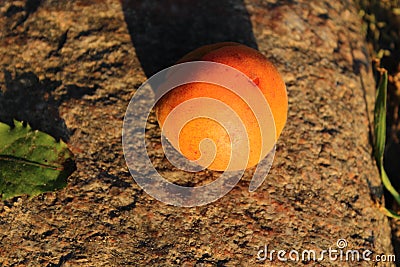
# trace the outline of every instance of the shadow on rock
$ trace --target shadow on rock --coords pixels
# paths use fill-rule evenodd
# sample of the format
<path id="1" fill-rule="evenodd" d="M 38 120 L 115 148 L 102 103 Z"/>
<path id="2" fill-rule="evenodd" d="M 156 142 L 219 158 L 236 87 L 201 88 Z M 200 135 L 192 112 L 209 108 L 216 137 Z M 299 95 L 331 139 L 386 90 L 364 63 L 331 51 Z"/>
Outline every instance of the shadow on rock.
<path id="1" fill-rule="evenodd" d="M 133 44 L 139 59 L 147 77 L 148 77 L 163 69 L 172 65 L 184 55 L 189 52 L 203 45 L 219 42 L 231 41 L 242 43 L 257 49 L 257 45 L 253 33 L 249 15 L 244 5 L 242 0 L 225 0 L 215 1 L 201 0 L 197 1 L 179 0 L 152 1 L 150 0 L 122 0 L 122 5 L 125 18 Z"/>
<path id="2" fill-rule="evenodd" d="M 59 115 L 58 109 L 59 105 L 52 95 L 52 93 L 61 83 L 61 81 L 52 81 L 48 79 L 41 80 L 32 72 L 17 73 L 13 75 L 8 71 L 4 69 L 5 90 L 0 90 L 0 121 L 13 125 L 13 119 L 28 123 L 34 129 L 38 129 L 51 135 L 58 140 L 61 139 L 67 141 L 69 137 L 69 132 L 64 121 Z"/>

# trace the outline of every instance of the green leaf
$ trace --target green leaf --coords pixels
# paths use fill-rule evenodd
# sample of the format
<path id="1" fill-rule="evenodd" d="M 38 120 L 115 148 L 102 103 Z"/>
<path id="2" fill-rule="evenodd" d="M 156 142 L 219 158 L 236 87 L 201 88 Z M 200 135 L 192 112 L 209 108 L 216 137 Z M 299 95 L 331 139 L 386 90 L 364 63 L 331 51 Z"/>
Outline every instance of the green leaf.
<path id="1" fill-rule="evenodd" d="M 57 142 L 54 138 L 47 134 L 36 130 L 32 130 L 29 125 L 25 126 L 21 122 L 15 121 L 13 128 L 6 124 L 0 122 L 0 195 L 3 200 L 16 196 L 26 194 L 34 196 L 47 191 L 51 191 L 65 187 L 67 183 L 67 178 L 75 169 L 75 165 L 72 158 L 72 154 L 63 141 Z"/>

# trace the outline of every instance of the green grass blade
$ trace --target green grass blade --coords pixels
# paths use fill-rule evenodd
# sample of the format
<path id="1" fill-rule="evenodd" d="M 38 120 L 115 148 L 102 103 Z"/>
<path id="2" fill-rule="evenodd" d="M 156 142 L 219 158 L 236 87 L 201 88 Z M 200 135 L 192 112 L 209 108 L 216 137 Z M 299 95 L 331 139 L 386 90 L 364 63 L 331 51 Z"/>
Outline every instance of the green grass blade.
<path id="1" fill-rule="evenodd" d="M 380 211 L 381 209 L 381 213 L 382 211 L 386 216 L 396 219 L 400 219 L 400 215 L 397 214 L 397 213 L 390 209 L 384 208 L 386 207 L 381 207 Z"/>
<path id="2" fill-rule="evenodd" d="M 382 165 L 381 170 L 381 176 L 382 182 L 386 189 L 389 191 L 396 201 L 396 202 L 400 204 L 400 195 L 397 191 L 393 186 L 390 181 L 390 180 L 387 175 Z"/>
<path id="3" fill-rule="evenodd" d="M 374 113 L 375 147 L 375 158 L 377 163 L 380 170 L 383 165 L 383 159 L 385 147 L 386 137 L 386 114 L 387 92 L 387 88 L 388 78 L 387 73 L 388 72 L 384 71 L 380 80 L 377 92 L 375 107 Z"/>
<path id="4" fill-rule="evenodd" d="M 382 74 L 378 87 L 375 106 L 374 114 L 375 142 L 374 146 L 375 150 L 375 158 L 379 168 L 381 176 L 382 182 L 385 187 L 392 195 L 396 201 L 396 202 L 400 204 L 400 195 L 391 183 L 385 171 L 383 163 L 384 154 L 385 150 L 386 134 L 386 113 L 387 93 L 388 75 L 386 69 Z"/>

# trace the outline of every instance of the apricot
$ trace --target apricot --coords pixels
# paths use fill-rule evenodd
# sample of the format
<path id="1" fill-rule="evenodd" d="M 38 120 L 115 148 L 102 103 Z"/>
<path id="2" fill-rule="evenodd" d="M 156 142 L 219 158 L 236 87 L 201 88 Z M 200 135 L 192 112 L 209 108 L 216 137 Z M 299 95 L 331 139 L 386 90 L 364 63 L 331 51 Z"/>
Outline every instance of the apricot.
<path id="1" fill-rule="evenodd" d="M 184 56 L 178 63 L 197 61 L 209 61 L 224 64 L 233 68 L 246 75 L 256 86 L 248 90 L 260 90 L 269 106 L 274 122 L 268 122 L 271 130 L 275 135 L 274 142 L 266 141 L 261 132 L 258 119 L 253 110 L 243 98 L 234 92 L 220 85 L 203 82 L 194 82 L 178 86 L 162 96 L 155 106 L 156 116 L 163 133 L 175 148 L 188 159 L 212 170 L 221 171 L 252 167 L 261 161 L 271 149 L 282 132 L 287 118 L 288 102 L 285 84 L 280 74 L 270 61 L 259 51 L 238 43 L 227 42 L 203 46 Z M 199 116 L 189 119 L 191 113 L 195 114 L 202 110 L 211 110 L 226 122 L 221 123 L 217 119 L 204 116 Z M 237 153 L 233 156 L 232 144 L 248 145 L 247 153 Z M 213 99 L 217 101 L 215 106 L 211 102 L 203 101 L 198 104 L 190 104 L 192 99 Z M 230 118 L 227 111 L 229 109 L 237 115 L 237 119 Z M 189 104 L 184 108 L 178 108 L 185 102 Z M 230 164 L 233 160 L 243 164 Z M 172 113 L 175 118 L 167 120 Z M 238 128 L 244 127 L 245 133 Z M 180 119 L 185 122 L 182 127 Z"/>

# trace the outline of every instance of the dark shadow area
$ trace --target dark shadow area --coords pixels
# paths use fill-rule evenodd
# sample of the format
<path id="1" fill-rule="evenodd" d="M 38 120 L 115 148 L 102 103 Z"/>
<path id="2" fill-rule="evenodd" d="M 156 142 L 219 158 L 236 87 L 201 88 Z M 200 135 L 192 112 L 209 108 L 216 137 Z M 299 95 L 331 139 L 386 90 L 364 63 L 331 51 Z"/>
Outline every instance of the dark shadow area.
<path id="1" fill-rule="evenodd" d="M 242 43 L 253 48 L 258 48 L 252 31 L 252 27 L 248 13 L 242 0 L 220 0 L 216 1 L 202 0 L 195 1 L 183 0 L 165 0 L 161 1 L 141 0 L 122 0 L 122 5 L 125 18 L 133 44 L 139 59 L 147 77 L 148 77 L 163 69 L 172 65 L 184 55 L 189 52 L 203 45 L 219 42 L 230 41 Z"/>
<path id="2" fill-rule="evenodd" d="M 51 92 L 61 85 L 61 81 L 53 81 L 48 79 L 40 80 L 33 72 L 26 72 L 13 74 L 4 69 L 5 90 L 0 90 L 0 121 L 13 126 L 13 119 L 27 123 L 34 129 L 38 129 L 51 135 L 58 140 L 61 139 L 67 141 L 69 137 L 69 132 L 64 121 L 59 115 L 58 107 L 59 103 L 53 97 Z"/>
<path id="3" fill-rule="evenodd" d="M 32 128 L 48 133 L 57 140 L 61 139 L 67 142 L 69 140 L 70 132 L 66 126 L 64 120 L 60 117 L 59 108 L 62 103 L 71 99 L 79 99 L 87 95 L 92 95 L 99 86 L 94 85 L 91 87 L 84 87 L 71 84 L 64 84 L 59 80 L 51 80 L 47 78 L 40 80 L 34 72 L 20 72 L 12 73 L 4 68 L 3 72 L 4 76 L 4 88 L 0 88 L 0 121 L 12 125 L 14 119 L 29 124 Z"/>

